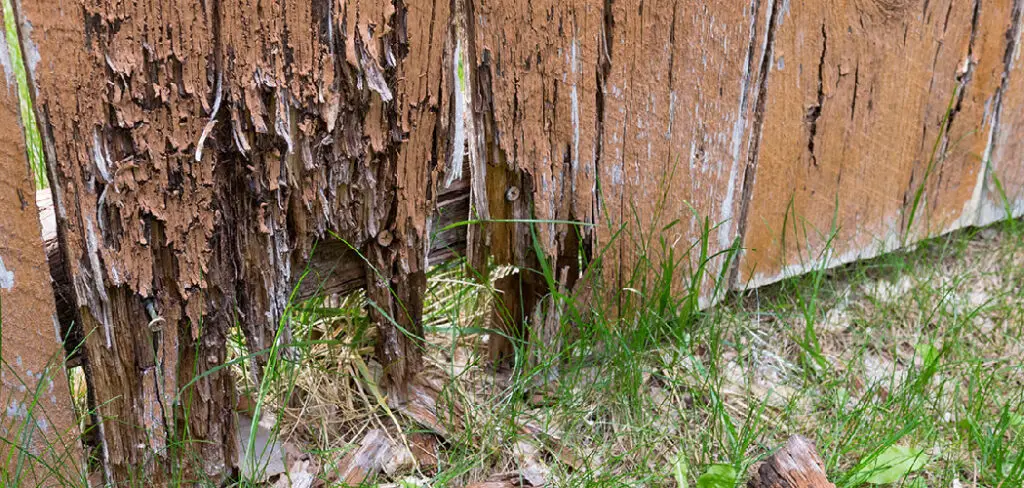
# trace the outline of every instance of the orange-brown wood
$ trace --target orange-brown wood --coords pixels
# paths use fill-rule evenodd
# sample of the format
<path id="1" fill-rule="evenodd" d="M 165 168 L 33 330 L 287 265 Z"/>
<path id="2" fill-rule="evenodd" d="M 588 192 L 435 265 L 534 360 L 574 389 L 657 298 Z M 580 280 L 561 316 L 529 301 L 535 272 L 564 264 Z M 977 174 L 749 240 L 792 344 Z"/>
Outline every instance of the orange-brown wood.
<path id="1" fill-rule="evenodd" d="M 0 486 L 70 486 L 84 484 L 82 454 L 64 364 L 64 353 L 43 242 L 34 182 L 30 170 L 19 113 L 18 91 L 8 65 L 8 78 L 0 78 L 0 202 L 0 440 Z M 8 63 L 8 45 L 1 44 L 2 58 Z"/>
<path id="2" fill-rule="evenodd" d="M 888 2 L 865 0 L 845 2 L 783 2 L 788 7 L 777 18 L 762 132 L 755 179 L 748 196 L 744 238 L 745 252 L 736 286 L 753 287 L 799 273 L 827 258 L 831 266 L 884 252 L 914 241 L 977 222 L 979 183 L 1001 87 L 1008 33 L 1014 29 L 1013 2 L 1009 0 L 989 2 Z"/>

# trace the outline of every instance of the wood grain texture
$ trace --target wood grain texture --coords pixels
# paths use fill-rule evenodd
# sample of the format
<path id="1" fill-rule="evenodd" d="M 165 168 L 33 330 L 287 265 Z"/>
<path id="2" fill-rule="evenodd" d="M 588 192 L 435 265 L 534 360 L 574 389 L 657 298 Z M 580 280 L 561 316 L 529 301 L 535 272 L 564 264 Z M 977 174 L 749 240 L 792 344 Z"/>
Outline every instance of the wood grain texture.
<path id="1" fill-rule="evenodd" d="M 917 240 L 976 223 L 979 185 L 1002 77 L 1014 2 L 891 2 L 861 0 L 849 2 L 788 2 L 776 21 L 772 61 L 754 182 L 750 187 L 744 244 L 746 249 L 736 286 L 754 287 L 802 272 L 825 258 L 835 265 L 885 252 Z"/>
<path id="2" fill-rule="evenodd" d="M 789 438 L 785 445 L 757 467 L 755 474 L 747 481 L 747 488 L 836 488 L 828 479 L 824 469 L 824 464 L 811 441 L 801 436 L 797 435 Z"/>
<path id="3" fill-rule="evenodd" d="M 613 3 L 610 41 L 611 63 L 605 87 L 602 158 L 600 162 L 601 210 L 598 244 L 611 244 L 613 251 L 604 271 L 611 266 L 620 286 L 648 286 L 650 268 L 672 258 L 680 268 L 672 286 L 676 292 L 691 291 L 708 297 L 720 273 L 723 257 L 701 264 L 701 247 L 706 247 L 708 257 L 732 247 L 740 227 L 742 189 L 758 140 L 750 135 L 759 132 L 762 89 L 766 80 L 765 58 L 770 55 L 773 33 L 770 28 L 779 8 L 771 2 L 717 2 L 711 5 L 677 1 Z M 698 290 L 685 290 L 691 273 L 704 264 L 708 275 Z M 616 242 L 611 243 L 612 233 L 623 230 Z"/>
<path id="4" fill-rule="evenodd" d="M 83 457 L 64 364 L 64 353 L 44 249 L 35 189 L 18 110 L 19 104 L 17 87 L 8 68 L 9 77 L 0 78 L 0 187 L 0 359 L 0 439 L 0 485 L 54 487 L 84 483 Z M 7 63 L 8 49 L 7 43 L 0 43 L 4 59 Z"/>
<path id="5" fill-rule="evenodd" d="M 998 96 L 990 112 L 992 120 L 989 136 L 989 146 L 986 152 L 987 171 L 981 184 L 982 190 L 978 207 L 979 215 L 978 225 L 986 225 L 1011 215 L 1017 217 L 1024 215 L 1024 138 L 1019 137 L 1024 128 L 1024 64 L 1021 60 L 1021 36 L 1024 20 L 1022 16 L 1024 1 L 1014 1 L 1009 15 L 1010 27 L 1002 36 L 1005 48 L 1002 60 L 1002 82 Z M 997 30 L 989 35 L 996 36 L 1000 34 Z"/>
<path id="6" fill-rule="evenodd" d="M 548 263 L 551 274 L 570 290 L 594 259 L 602 258 L 590 271 L 601 272 L 609 296 L 618 296 L 622 287 L 643 287 L 661 260 L 676 260 L 683 268 L 670 284 L 678 292 L 687 291 L 689 273 L 698 268 L 702 244 L 711 256 L 733 245 L 738 232 L 741 189 L 759 120 L 755 116 L 764 80 L 762 74 L 773 6 L 770 2 L 698 4 L 683 1 L 633 2 L 478 2 L 469 2 L 471 54 L 476 69 L 474 98 L 479 162 L 474 177 L 486 180 L 473 191 L 474 214 L 487 219 L 534 220 L 536 224 L 492 224 L 482 229 L 478 245 L 470 235 L 469 253 L 479 264 L 490 258 L 532 270 L 540 269 L 538 259 Z M 517 324 L 532 316 L 548 289 L 527 271 L 516 282 L 498 285 Z M 709 294 L 725 260 L 720 256 L 707 263 L 708 279 L 702 280 L 698 293 Z M 510 190 L 523 190 L 530 199 L 509 199 Z M 554 221 L 578 221 L 581 225 L 550 223 Z M 534 239 L 541 256 L 531 255 Z"/>

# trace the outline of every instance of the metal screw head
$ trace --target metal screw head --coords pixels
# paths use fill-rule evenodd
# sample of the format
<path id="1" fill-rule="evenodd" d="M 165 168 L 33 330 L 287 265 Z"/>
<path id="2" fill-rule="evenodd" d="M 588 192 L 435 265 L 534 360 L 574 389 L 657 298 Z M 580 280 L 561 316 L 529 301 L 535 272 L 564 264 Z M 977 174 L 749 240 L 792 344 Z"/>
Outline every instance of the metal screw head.
<path id="1" fill-rule="evenodd" d="M 520 195 L 520 191 L 517 186 L 512 186 L 507 189 L 505 195 L 506 201 L 512 202 L 517 201 Z"/>
<path id="2" fill-rule="evenodd" d="M 383 230 L 377 234 L 377 243 L 383 247 L 389 247 L 393 240 L 393 236 L 391 232 L 387 230 Z"/>

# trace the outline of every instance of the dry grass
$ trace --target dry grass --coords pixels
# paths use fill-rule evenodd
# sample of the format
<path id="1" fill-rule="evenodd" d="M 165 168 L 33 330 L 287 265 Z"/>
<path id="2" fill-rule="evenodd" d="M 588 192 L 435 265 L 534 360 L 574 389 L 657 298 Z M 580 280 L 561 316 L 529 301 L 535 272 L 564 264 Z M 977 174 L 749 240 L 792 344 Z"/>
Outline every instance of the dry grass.
<path id="1" fill-rule="evenodd" d="M 276 390 L 282 438 L 319 457 L 325 485 L 340 454 L 351 451 L 369 429 L 384 429 L 400 446 L 414 433 L 431 432 L 439 442 L 438 463 L 374 477 L 378 482 L 455 487 L 511 471 L 529 482 L 560 486 L 675 485 L 678 466 L 688 466 L 690 483 L 710 464 L 732 465 L 740 474 L 796 433 L 818 442 L 832 479 L 842 487 L 863 485 L 866 464 L 892 444 L 922 449 L 929 458 L 925 468 L 902 481 L 926 485 L 1019 486 L 1024 468 L 1021 406 L 1024 249 L 1014 228 L 1004 227 L 967 231 L 919 245 L 917 249 L 829 271 L 822 280 L 804 277 L 729 298 L 692 322 L 680 321 L 677 310 L 638 309 L 635 316 L 612 320 L 567 314 L 565 327 L 574 330 L 561 349 L 539 355 L 552 359 L 542 365 L 519 359 L 511 370 L 495 371 L 485 359 L 487 332 L 482 320 L 489 303 L 488 289 L 459 279 L 455 268 L 433 275 L 428 308 L 427 375 L 439 391 L 436 411 L 441 427 L 428 428 L 389 404 L 379 384 L 380 369 L 371 358 L 373 331 L 358 310 L 358 298 L 336 307 L 318 304 L 298 329 L 308 339 L 331 339 L 306 349 L 289 386 Z M 529 346 L 521 345 L 519 358 L 531 357 Z"/>

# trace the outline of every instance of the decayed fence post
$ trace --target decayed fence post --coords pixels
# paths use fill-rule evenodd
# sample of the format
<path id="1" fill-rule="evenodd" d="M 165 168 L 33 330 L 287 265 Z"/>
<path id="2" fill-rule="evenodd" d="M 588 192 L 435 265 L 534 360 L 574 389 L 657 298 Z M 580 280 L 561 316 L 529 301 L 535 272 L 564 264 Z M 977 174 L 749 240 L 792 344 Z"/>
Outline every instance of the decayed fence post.
<path id="1" fill-rule="evenodd" d="M 143 479 L 160 485 L 180 470 L 185 478 L 218 481 L 229 478 L 238 461 L 234 414 L 234 379 L 225 367 L 227 333 L 237 323 L 255 360 L 254 377 L 267 362 L 268 350 L 288 338 L 287 311 L 301 276 L 316 282 L 297 287 L 304 293 L 365 287 L 379 334 L 378 356 L 388 383 L 401 385 L 417 373 L 426 264 L 435 209 L 451 203 L 434 185 L 452 151 L 447 138 L 451 75 L 447 2 L 408 1 L 374 2 L 213 0 L 135 3 L 113 1 L 25 2 L 22 19 L 33 28 L 24 42 L 38 61 L 31 67 L 46 155 L 56 190 L 54 201 L 66 280 L 72 284 L 101 425 L 102 460 L 108 482 Z"/>
<path id="2" fill-rule="evenodd" d="M 4 66 L 9 77 L 0 79 L 0 486 L 74 486 L 84 484 L 82 457 L 64 364 L 64 355 L 43 244 L 34 184 L 18 114 L 18 91 L 9 66 Z M 1 43 L 2 57 L 8 63 L 8 45 Z"/>

